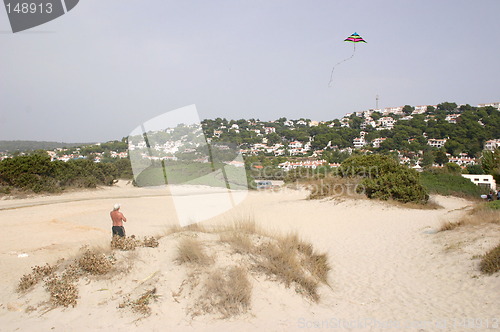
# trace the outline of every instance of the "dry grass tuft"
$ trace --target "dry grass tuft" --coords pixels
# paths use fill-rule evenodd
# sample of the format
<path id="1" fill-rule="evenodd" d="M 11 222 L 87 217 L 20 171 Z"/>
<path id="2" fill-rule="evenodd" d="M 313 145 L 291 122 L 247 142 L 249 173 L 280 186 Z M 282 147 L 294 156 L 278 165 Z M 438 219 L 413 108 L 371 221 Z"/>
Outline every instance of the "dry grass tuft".
<path id="1" fill-rule="evenodd" d="M 233 266 L 224 274 L 221 270 L 216 270 L 210 273 L 204 285 L 205 291 L 198 301 L 196 307 L 205 313 L 220 314 L 222 318 L 226 318 L 247 312 L 250 307 L 251 301 L 251 284 L 248 279 L 247 272 L 244 268 Z"/>
<path id="2" fill-rule="evenodd" d="M 22 292 L 26 291 L 31 288 L 45 278 L 51 275 L 56 271 L 57 265 L 51 266 L 47 264 L 43 266 L 36 266 L 32 267 L 32 271 L 30 274 L 26 274 L 22 276 L 19 283 L 17 287 L 17 292 Z"/>
<path id="3" fill-rule="evenodd" d="M 482 273 L 488 274 L 492 274 L 496 272 L 500 271 L 500 242 L 497 246 L 483 256 L 480 263 L 480 269 Z"/>
<path id="4" fill-rule="evenodd" d="M 440 231 L 439 232 L 452 230 L 458 227 L 463 225 L 463 222 L 461 221 L 457 221 L 459 222 L 444 222 L 441 226 L 438 231 Z"/>
<path id="5" fill-rule="evenodd" d="M 277 245 L 271 243 L 263 244 L 260 252 L 262 253 L 256 269 L 270 276 L 274 276 L 288 287 L 295 283 L 296 287 L 296 292 L 304 295 L 316 302 L 319 300 L 319 296 L 317 292 L 318 282 L 305 272 L 297 256 L 297 252 L 282 243 Z"/>
<path id="6" fill-rule="evenodd" d="M 246 254 L 253 260 L 253 269 L 274 278 L 283 283 L 289 288 L 292 284 L 296 286 L 296 291 L 308 297 L 317 302 L 319 298 L 317 291 L 320 282 L 328 285 L 328 274 L 331 269 L 328 263 L 328 258 L 326 254 L 316 253 L 311 244 L 301 240 L 297 234 L 289 234 L 285 236 L 267 235 L 260 231 L 260 236 L 262 243 L 258 245 L 253 241 L 252 235 L 257 235 L 234 230 L 234 228 L 226 228 L 225 231 L 219 234 L 221 241 L 230 244 L 235 253 Z M 252 229 L 253 226 L 249 227 L 244 226 L 243 229 Z"/>
<path id="7" fill-rule="evenodd" d="M 122 237 L 114 235 L 112 239 L 111 244 L 111 248 L 114 249 L 122 250 L 126 251 L 133 250 L 137 247 L 137 241 L 135 240 L 135 236 L 127 237 Z"/>
<path id="8" fill-rule="evenodd" d="M 311 244 L 300 239 L 297 234 L 290 234 L 286 236 L 279 238 L 279 245 L 283 250 L 292 252 L 295 250 L 302 266 L 313 276 L 323 283 L 328 285 L 328 274 L 331 269 L 328 263 L 328 258 L 326 254 L 320 254 L 315 252 Z"/>
<path id="9" fill-rule="evenodd" d="M 101 250 L 95 248 L 93 249 L 86 249 L 82 255 L 78 260 L 78 266 L 84 271 L 94 275 L 102 275 L 110 272 L 113 267 L 113 264 L 111 259 L 107 257 L 105 253 Z"/>
<path id="10" fill-rule="evenodd" d="M 256 225 L 255 221 L 251 218 L 242 218 L 235 221 L 230 225 L 225 227 L 224 230 L 229 230 L 235 232 L 246 234 L 258 234 L 262 233 L 261 229 Z"/>
<path id="11" fill-rule="evenodd" d="M 195 232 L 206 233 L 210 233 L 211 231 L 206 228 L 202 225 L 198 223 L 194 223 L 183 227 L 179 225 L 175 225 L 170 227 L 165 231 L 165 235 L 168 235 L 176 233 L 187 232 Z"/>
<path id="12" fill-rule="evenodd" d="M 446 231 L 454 229 L 458 227 L 470 225 L 493 224 L 500 224 L 500 211 L 493 209 L 489 208 L 487 204 L 482 203 L 475 206 L 468 214 L 464 216 L 457 222 L 446 222 L 441 226 L 440 231 Z"/>
<path id="13" fill-rule="evenodd" d="M 251 254 L 255 252 L 255 247 L 253 243 L 248 234 L 244 233 L 239 233 L 232 231 L 228 231 L 219 234 L 220 241 L 228 243 L 235 252 L 241 254 Z"/>
<path id="14" fill-rule="evenodd" d="M 140 314 L 144 316 L 149 316 L 151 313 L 151 309 L 149 305 L 151 302 L 151 300 L 157 300 L 159 296 L 156 294 L 157 290 L 155 286 L 155 288 L 148 290 L 144 293 L 137 299 L 133 301 L 128 298 L 123 302 L 119 306 L 119 308 L 124 308 L 128 306 L 135 312 Z"/>
<path id="15" fill-rule="evenodd" d="M 310 273 L 324 284 L 328 285 L 328 274 L 331 269 L 328 263 L 328 259 L 327 254 L 321 254 L 313 253 L 304 259 L 304 266 L 308 269 Z"/>
<path id="16" fill-rule="evenodd" d="M 180 242 L 178 246 L 178 253 L 176 261 L 181 264 L 186 263 L 192 263 L 201 265 L 205 265 L 209 263 L 210 259 L 205 253 L 203 249 L 202 245 L 198 240 L 191 238 L 183 238 Z"/>

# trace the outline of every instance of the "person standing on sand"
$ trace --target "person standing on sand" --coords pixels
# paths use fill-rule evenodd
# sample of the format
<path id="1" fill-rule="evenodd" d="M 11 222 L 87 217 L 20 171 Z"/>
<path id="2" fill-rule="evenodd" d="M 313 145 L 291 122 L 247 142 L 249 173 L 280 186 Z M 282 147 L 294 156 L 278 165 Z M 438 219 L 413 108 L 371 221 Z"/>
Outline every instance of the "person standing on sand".
<path id="1" fill-rule="evenodd" d="M 112 230 L 112 232 L 113 236 L 117 235 L 121 237 L 125 237 L 125 230 L 122 221 L 126 222 L 127 221 L 124 215 L 119 211 L 120 207 L 120 203 L 119 205 L 118 203 L 114 205 L 113 209 L 110 213 L 111 218 L 113 223 Z"/>

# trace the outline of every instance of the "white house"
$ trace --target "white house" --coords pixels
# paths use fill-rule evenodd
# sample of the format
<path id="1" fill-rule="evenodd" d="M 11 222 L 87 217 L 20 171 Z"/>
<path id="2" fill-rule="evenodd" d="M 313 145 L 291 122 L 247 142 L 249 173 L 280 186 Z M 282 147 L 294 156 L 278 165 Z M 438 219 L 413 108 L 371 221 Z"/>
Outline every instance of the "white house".
<path id="1" fill-rule="evenodd" d="M 379 148 L 382 142 L 386 140 L 388 138 L 375 138 L 372 142 L 372 146 L 375 148 Z"/>
<path id="2" fill-rule="evenodd" d="M 448 123 L 456 124 L 457 122 L 457 120 L 460 116 L 460 114 L 449 114 L 451 115 L 447 115 L 445 119 Z"/>
<path id="3" fill-rule="evenodd" d="M 448 139 L 429 139 L 427 144 L 433 147 L 440 148 L 444 146 L 446 144 L 447 140 Z"/>
<path id="4" fill-rule="evenodd" d="M 496 102 L 494 103 L 478 104 L 478 107 L 485 107 L 490 106 L 495 108 L 499 110 L 500 110 L 500 102 Z"/>
<path id="5" fill-rule="evenodd" d="M 395 121 L 392 117 L 383 117 L 378 120 L 378 125 L 382 127 L 387 129 L 391 129 L 394 127 Z"/>
<path id="6" fill-rule="evenodd" d="M 293 141 L 289 143 L 288 147 L 291 149 L 300 149 L 304 146 L 303 145 L 301 142 L 297 141 Z"/>
<path id="7" fill-rule="evenodd" d="M 485 142 L 484 146 L 484 150 L 494 151 L 495 149 L 500 148 L 500 139 L 496 139 L 494 140 L 489 140 Z"/>
<path id="8" fill-rule="evenodd" d="M 483 186 L 487 187 L 491 190 L 496 190 L 496 183 L 492 175 L 488 175 L 468 174 L 462 174 L 463 177 L 468 179 L 478 186 Z"/>
<path id="9" fill-rule="evenodd" d="M 276 129 L 273 127 L 264 127 L 265 134 L 268 134 L 275 133 Z"/>
<path id="10" fill-rule="evenodd" d="M 412 113 L 413 115 L 417 114 L 421 114 L 426 112 L 427 108 L 427 105 L 417 105 L 416 107 L 415 105 L 414 111 Z"/>
<path id="11" fill-rule="evenodd" d="M 365 139 L 364 137 L 360 137 L 358 138 L 354 138 L 353 140 L 353 144 L 355 148 L 361 148 L 365 146 L 367 144 Z"/>
<path id="12" fill-rule="evenodd" d="M 399 115 L 403 114 L 403 106 L 398 106 L 396 107 L 388 107 L 384 108 L 383 114 L 386 115 L 391 113 L 395 114 L 399 114 Z"/>

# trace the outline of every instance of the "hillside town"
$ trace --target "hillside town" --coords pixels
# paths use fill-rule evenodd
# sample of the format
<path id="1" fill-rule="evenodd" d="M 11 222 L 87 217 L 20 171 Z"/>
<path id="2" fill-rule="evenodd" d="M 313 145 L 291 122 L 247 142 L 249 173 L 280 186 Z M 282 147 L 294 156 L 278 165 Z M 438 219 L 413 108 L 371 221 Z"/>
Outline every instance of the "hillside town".
<path id="1" fill-rule="evenodd" d="M 281 157 L 278 167 L 287 170 L 298 168 L 314 168 L 326 165 L 333 167 L 338 166 L 342 159 L 326 158 L 327 152 L 335 151 L 346 156 L 356 153 L 366 153 L 381 152 L 395 154 L 400 162 L 418 170 L 424 166 L 426 150 L 443 152 L 441 158 L 433 158 L 427 166 L 442 167 L 444 163 L 454 163 L 463 168 L 479 163 L 480 153 L 472 153 L 466 149 L 455 149 L 455 154 L 449 143 L 458 141 L 451 133 L 444 137 L 429 136 L 427 129 L 420 135 L 408 136 L 392 146 L 388 143 L 396 138 L 390 137 L 399 126 L 411 126 L 417 119 L 423 124 L 446 123 L 452 126 L 459 126 L 463 112 L 478 112 L 478 110 L 491 110 L 500 111 L 500 102 L 480 104 L 475 107 L 450 103 L 444 103 L 437 105 L 428 105 L 388 107 L 345 114 L 342 118 L 329 121 L 317 121 L 306 119 L 291 120 L 286 118 L 270 121 L 261 121 L 257 119 L 239 120 L 228 120 L 224 119 L 204 120 L 201 125 L 207 143 L 236 143 L 242 156 L 254 156 Z M 67 149 L 61 148 L 46 151 L 52 160 L 90 159 L 97 163 L 105 159 L 128 158 L 130 153 L 140 151 L 141 158 L 160 160 L 177 160 L 178 154 L 193 152 L 204 142 L 197 139 L 195 144 L 189 141 L 192 137 L 175 135 L 175 128 L 167 128 L 163 131 L 164 137 L 148 148 L 145 142 L 136 142 L 124 139 L 112 149 L 104 143 Z M 482 142 L 481 150 L 493 151 L 500 147 L 500 136 L 493 136 Z M 0 152 L 0 160 L 11 157 L 13 152 Z M 480 119 L 475 122 L 482 127 L 488 126 Z M 198 136 L 202 133 L 200 126 L 195 131 Z M 199 162 L 208 162 L 207 158 L 200 158 Z M 328 137 L 337 137 L 335 141 Z M 169 139 L 167 134 L 172 135 Z"/>

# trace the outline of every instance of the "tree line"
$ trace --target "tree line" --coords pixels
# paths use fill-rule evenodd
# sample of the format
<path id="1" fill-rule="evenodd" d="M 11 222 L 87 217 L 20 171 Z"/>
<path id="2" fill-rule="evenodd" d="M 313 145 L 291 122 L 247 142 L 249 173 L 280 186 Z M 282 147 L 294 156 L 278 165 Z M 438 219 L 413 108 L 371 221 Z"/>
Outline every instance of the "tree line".
<path id="1" fill-rule="evenodd" d="M 0 161 L 0 193 L 8 194 L 13 189 L 18 189 L 26 191 L 39 192 L 59 192 L 67 188 L 94 188 L 99 185 L 111 185 L 119 178 L 132 178 L 132 173 L 129 159 L 117 159 L 111 162 L 96 163 L 91 160 L 85 159 L 76 159 L 65 162 L 57 160 L 53 161 L 45 152 L 38 151 L 28 155 L 17 156 Z"/>

